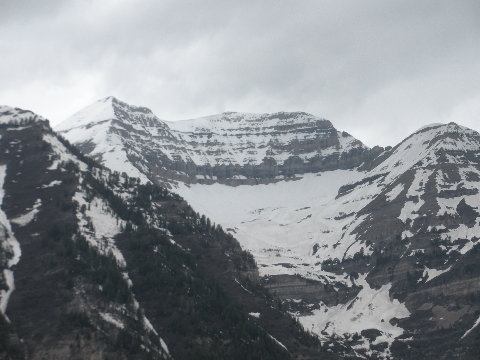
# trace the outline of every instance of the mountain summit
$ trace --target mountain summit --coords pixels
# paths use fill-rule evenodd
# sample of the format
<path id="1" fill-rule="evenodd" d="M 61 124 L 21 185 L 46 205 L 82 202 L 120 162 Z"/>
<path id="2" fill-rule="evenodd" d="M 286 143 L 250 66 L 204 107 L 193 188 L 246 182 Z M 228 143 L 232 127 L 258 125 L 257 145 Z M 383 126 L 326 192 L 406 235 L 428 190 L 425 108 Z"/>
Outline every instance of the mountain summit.
<path id="1" fill-rule="evenodd" d="M 284 112 L 271 114 L 226 113 L 196 119 L 172 122 L 159 120 L 148 108 L 132 106 L 110 97 L 90 105 L 56 127 L 59 132 L 76 144 L 87 154 L 118 171 L 126 171 L 155 182 L 170 182 L 173 178 L 187 183 L 206 182 L 244 183 L 253 182 L 271 182 L 301 173 L 359 166 L 369 154 L 368 148 L 347 133 L 336 130 L 329 121 L 301 112 Z"/>

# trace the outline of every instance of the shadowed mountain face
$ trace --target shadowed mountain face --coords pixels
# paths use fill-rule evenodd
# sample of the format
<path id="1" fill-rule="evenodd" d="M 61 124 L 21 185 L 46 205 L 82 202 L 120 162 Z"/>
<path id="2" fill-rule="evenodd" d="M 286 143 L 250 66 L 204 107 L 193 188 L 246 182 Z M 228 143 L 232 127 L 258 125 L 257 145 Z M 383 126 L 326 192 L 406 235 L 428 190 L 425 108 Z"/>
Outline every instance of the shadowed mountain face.
<path id="1" fill-rule="evenodd" d="M 57 128 L 89 156 L 100 160 L 103 165 L 159 183 L 167 183 L 197 210 L 220 224 L 254 255 L 263 283 L 282 298 L 283 302 L 308 330 L 316 334 L 336 352 L 352 358 L 443 359 L 476 359 L 480 333 L 480 269 L 479 265 L 480 209 L 480 136 L 477 132 L 454 123 L 430 125 L 419 130 L 394 147 L 368 149 L 349 135 L 335 130 L 330 122 L 302 113 L 284 113 L 260 115 L 227 113 L 210 117 L 173 123 L 159 120 L 145 108 L 136 108 L 109 97 L 78 113 Z"/>
<path id="2" fill-rule="evenodd" d="M 181 198 L 163 188 L 103 168 L 53 132 L 45 119 L 19 109 L 0 107 L 0 359 L 182 359 L 203 358 L 328 359 L 336 357 L 325 352 L 317 339 L 303 331 L 298 323 L 284 312 L 279 302 L 260 285 L 258 271 L 251 255 L 243 251 L 236 240 L 206 218 L 199 215 Z"/>

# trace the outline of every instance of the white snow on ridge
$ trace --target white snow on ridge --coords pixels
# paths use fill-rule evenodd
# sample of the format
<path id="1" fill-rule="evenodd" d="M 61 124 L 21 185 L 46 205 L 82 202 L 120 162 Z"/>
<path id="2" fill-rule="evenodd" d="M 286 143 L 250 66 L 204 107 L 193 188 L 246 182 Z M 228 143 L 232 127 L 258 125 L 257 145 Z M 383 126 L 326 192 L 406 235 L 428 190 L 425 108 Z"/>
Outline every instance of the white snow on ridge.
<path id="1" fill-rule="evenodd" d="M 20 245 L 12 232 L 11 225 L 5 213 L 1 208 L 5 194 L 4 189 L 4 184 L 6 173 L 6 165 L 0 165 L 0 244 L 3 249 L 1 250 L 10 252 L 13 256 L 7 262 L 7 268 L 3 269 L 3 273 L 8 290 L 4 289 L 0 290 L 0 312 L 8 319 L 5 313 L 7 308 L 9 297 L 15 288 L 14 281 L 14 275 L 11 268 L 19 262 L 21 255 Z"/>
<path id="2" fill-rule="evenodd" d="M 436 179 L 436 184 L 437 192 L 441 192 L 443 190 L 453 190 L 457 187 L 457 183 L 448 181 L 446 173 L 441 170 L 438 170 L 436 176 L 435 181 Z"/>
<path id="3" fill-rule="evenodd" d="M 391 155 L 384 161 L 366 175 L 370 176 L 388 171 L 389 173 L 385 179 L 385 183 L 389 183 L 394 179 L 419 163 L 424 166 L 438 163 L 438 158 L 436 154 L 437 150 L 452 150 L 461 151 L 478 150 L 480 144 L 474 137 L 479 134 L 475 131 L 453 123 L 436 126 L 429 126 L 416 132 L 395 147 Z M 449 162 L 459 164 L 464 163 L 462 158 L 449 158 Z M 442 136 L 446 134 L 454 134 L 454 136 Z"/>
<path id="4" fill-rule="evenodd" d="M 195 133 L 205 131 L 212 131 L 216 133 L 225 133 L 229 131 L 242 130 L 249 128 L 253 128 L 257 132 L 265 132 L 266 129 L 270 129 L 279 125 L 291 125 L 298 123 L 308 127 L 310 124 L 314 124 L 318 121 L 322 121 L 323 119 L 304 113 L 288 113 L 284 112 L 276 113 L 264 113 L 260 114 L 256 113 L 232 112 L 226 112 L 193 119 L 175 121 L 165 121 L 171 129 L 184 133 Z"/>
<path id="5" fill-rule="evenodd" d="M 94 158 L 99 157 L 101 163 L 108 167 L 112 170 L 120 173 L 125 172 L 130 176 L 140 178 L 144 183 L 148 181 L 147 177 L 130 162 L 127 156 L 127 151 L 126 147 L 123 143 L 120 135 L 111 132 L 111 119 L 100 123 L 94 123 L 89 127 L 85 127 L 79 126 L 68 131 L 65 135 L 71 143 L 81 143 L 87 141 L 91 141 L 95 146 L 93 150 L 89 155 Z"/>
<path id="6" fill-rule="evenodd" d="M 46 121 L 46 119 L 36 114 L 31 111 L 12 107 L 4 105 L 0 105 L 0 124 L 4 124 L 19 123 L 23 121 L 31 120 L 38 121 Z"/>
<path id="7" fill-rule="evenodd" d="M 131 176 L 138 177 L 142 174 L 134 169 L 120 169 L 131 165 L 126 156 L 129 150 L 141 157 L 143 155 L 141 145 L 148 146 L 149 151 L 159 151 L 171 160 L 182 160 L 186 162 L 193 162 L 198 165 L 235 164 L 261 164 L 265 157 L 273 158 L 281 164 L 292 155 L 288 151 L 280 150 L 281 146 L 289 145 L 298 141 L 316 141 L 323 138 L 337 135 L 339 142 L 327 148 L 301 151 L 296 155 L 305 160 L 318 156 L 324 157 L 349 151 L 355 148 L 367 148 L 362 143 L 348 134 L 336 131 L 329 122 L 309 114 L 303 113 L 252 114 L 248 113 L 225 113 L 196 119 L 177 121 L 162 121 L 147 109 L 130 106 L 122 102 L 108 98 L 99 101 L 82 110 L 54 128 L 60 132 L 73 143 L 91 143 L 96 147 L 88 154 L 93 157 L 102 155 L 104 165 L 118 171 L 132 170 Z M 135 145 L 118 135 L 133 128 L 136 133 L 130 132 L 133 138 L 140 137 Z M 117 106 L 126 117 L 119 120 L 115 114 Z M 114 152 L 114 158 L 106 159 L 110 152 Z"/>
<path id="8" fill-rule="evenodd" d="M 288 113 L 266 114 L 240 113 L 224 113 L 201 118 L 171 122 L 165 122 L 177 135 L 181 139 L 185 141 L 185 148 L 183 149 L 191 160 L 200 165 L 231 164 L 260 164 L 265 157 L 273 158 L 281 164 L 293 154 L 276 149 L 272 144 L 278 144 L 287 145 L 296 141 L 310 140 L 314 141 L 329 135 L 335 129 L 317 125 L 326 120 L 304 113 Z M 319 156 L 326 156 L 338 153 L 347 152 L 353 148 L 366 147 L 353 137 L 337 131 L 339 145 L 307 152 L 302 152 L 295 154 L 304 160 Z M 161 149 L 172 158 L 176 153 L 169 153 L 169 148 Z M 183 157 L 186 155 L 178 152 L 177 156 Z M 204 151 L 208 148 L 215 151 Z"/>
<path id="9" fill-rule="evenodd" d="M 427 129 L 435 127 L 437 127 L 445 125 L 444 123 L 430 123 L 432 124 L 428 124 L 421 127 L 415 132 L 417 132 Z"/>
<path id="10" fill-rule="evenodd" d="M 81 110 L 73 115 L 69 118 L 57 125 L 55 128 L 58 131 L 68 130 L 74 128 L 87 125 L 93 123 L 100 122 L 106 120 L 114 119 L 115 115 L 113 109 L 112 100 L 111 96 L 103 99 L 99 100 L 87 107 Z"/>
<path id="11" fill-rule="evenodd" d="M 101 163 L 115 171 L 128 173 L 132 177 L 138 177 L 144 182 L 148 181 L 145 175 L 132 165 L 127 156 L 127 150 L 119 135 L 111 131 L 112 127 L 112 120 L 116 119 L 113 106 L 113 98 L 109 97 L 98 101 L 84 109 L 78 112 L 71 117 L 55 127 L 55 131 L 67 132 L 63 134 L 71 143 L 86 142 L 90 142 L 95 144 L 95 148 L 89 155 L 94 158 L 100 156 L 102 159 Z"/>

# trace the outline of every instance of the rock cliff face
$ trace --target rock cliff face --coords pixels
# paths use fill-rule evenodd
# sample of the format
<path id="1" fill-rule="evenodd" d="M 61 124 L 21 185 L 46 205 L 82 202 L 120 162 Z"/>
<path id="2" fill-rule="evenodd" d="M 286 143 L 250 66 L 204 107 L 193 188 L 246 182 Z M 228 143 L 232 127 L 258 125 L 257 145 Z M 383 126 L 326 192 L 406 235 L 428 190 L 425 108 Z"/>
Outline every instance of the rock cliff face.
<path id="1" fill-rule="evenodd" d="M 167 182 L 196 209 L 224 227 L 254 256 L 265 285 L 277 293 L 305 327 L 316 334 L 336 352 L 352 358 L 441 359 L 473 359 L 477 356 L 480 333 L 480 244 L 480 135 L 475 131 L 453 123 L 430 125 L 419 130 L 394 147 L 367 149 L 358 141 L 335 130 L 329 122 L 301 113 L 262 115 L 228 113 L 206 118 L 174 123 L 158 121 L 162 139 L 159 143 L 124 133 L 123 138 L 111 128 L 118 116 L 104 122 L 90 115 L 77 124 L 71 119 L 59 127 L 62 133 L 92 156 L 97 157 L 108 167 L 129 170 L 155 182 Z M 91 136 L 89 129 L 105 130 L 99 139 L 86 142 Z M 103 104 L 123 104 L 108 98 Z M 110 159 L 115 153 L 118 159 L 123 159 L 118 163 Z"/>
<path id="2" fill-rule="evenodd" d="M 168 122 L 160 120 L 147 108 L 131 106 L 114 98 L 108 97 L 82 110 L 58 126 L 56 130 L 76 144 L 85 153 L 118 171 L 126 171 L 137 176 L 142 176 L 156 182 L 170 182 L 177 179 L 185 183 L 227 183 L 235 185 L 244 184 L 267 183 L 299 174 L 329 170 L 354 168 L 373 155 L 363 144 L 345 132 L 337 131 L 329 121 L 302 112 L 267 114 L 227 113 L 191 120 Z M 130 168 L 124 168 L 126 161 Z"/>

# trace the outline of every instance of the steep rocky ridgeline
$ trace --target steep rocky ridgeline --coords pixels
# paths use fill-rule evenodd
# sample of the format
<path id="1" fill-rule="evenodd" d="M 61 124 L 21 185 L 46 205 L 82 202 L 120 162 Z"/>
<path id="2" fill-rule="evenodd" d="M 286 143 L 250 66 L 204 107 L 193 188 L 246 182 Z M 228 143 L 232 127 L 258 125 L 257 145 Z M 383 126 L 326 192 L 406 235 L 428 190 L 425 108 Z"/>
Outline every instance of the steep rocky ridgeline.
<path id="1" fill-rule="evenodd" d="M 159 120 L 148 108 L 132 106 L 110 97 L 99 101 L 80 111 L 56 127 L 58 131 L 81 149 L 84 153 L 109 166 L 114 170 L 145 178 L 158 183 L 170 183 L 176 180 L 186 183 L 227 183 L 232 185 L 266 183 L 305 173 L 352 168 L 373 157 L 379 150 L 370 151 L 361 142 L 344 132 L 337 131 L 329 121 L 302 112 L 266 114 L 226 113 L 198 119 L 170 122 Z"/>
<path id="2" fill-rule="evenodd" d="M 19 109 L 0 107 L 0 228 L 0 281 L 0 357 L 7 359 L 131 359 L 254 358 L 277 359 L 327 359 L 335 357 L 325 352 L 316 338 L 305 332 L 295 320 L 286 314 L 279 301 L 260 285 L 257 268 L 250 254 L 242 250 L 237 241 L 205 217 L 193 211 L 183 199 L 161 187 L 108 170 L 82 155 L 77 149 L 51 131 L 46 120 Z"/>

